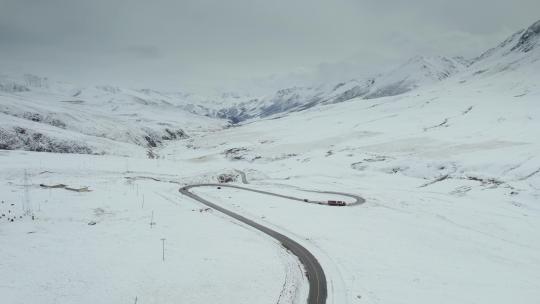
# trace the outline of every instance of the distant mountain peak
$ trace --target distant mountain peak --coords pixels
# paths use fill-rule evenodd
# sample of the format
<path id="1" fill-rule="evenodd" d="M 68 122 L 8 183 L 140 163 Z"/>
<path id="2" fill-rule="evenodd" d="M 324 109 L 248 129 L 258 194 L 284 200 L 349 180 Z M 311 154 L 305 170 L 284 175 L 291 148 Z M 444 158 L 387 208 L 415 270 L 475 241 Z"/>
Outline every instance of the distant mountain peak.
<path id="1" fill-rule="evenodd" d="M 526 30 L 523 33 L 519 39 L 518 43 L 512 48 L 512 52 L 518 50 L 524 52 L 528 52 L 534 48 L 538 43 L 540 39 L 540 20 L 533 24 Z"/>

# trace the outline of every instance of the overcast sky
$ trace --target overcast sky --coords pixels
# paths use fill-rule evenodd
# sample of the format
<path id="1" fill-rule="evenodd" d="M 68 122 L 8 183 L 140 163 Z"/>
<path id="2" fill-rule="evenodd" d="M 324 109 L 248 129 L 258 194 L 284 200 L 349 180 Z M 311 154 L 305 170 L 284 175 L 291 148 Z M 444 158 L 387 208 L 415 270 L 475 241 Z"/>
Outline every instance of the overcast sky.
<path id="1" fill-rule="evenodd" d="M 388 65 L 404 61 L 415 55 L 475 56 L 486 49 L 495 45 L 512 33 L 531 24 L 540 18 L 540 0 L 395 0 L 181 0 L 0 0 L 0 66 L 3 71 L 30 72 L 73 82 L 102 84 L 109 83 L 123 86 L 165 89 L 205 90 L 211 88 L 237 88 L 239 84 L 254 85 L 254 80 L 296 79 L 307 73 L 339 78 L 366 75 Z"/>

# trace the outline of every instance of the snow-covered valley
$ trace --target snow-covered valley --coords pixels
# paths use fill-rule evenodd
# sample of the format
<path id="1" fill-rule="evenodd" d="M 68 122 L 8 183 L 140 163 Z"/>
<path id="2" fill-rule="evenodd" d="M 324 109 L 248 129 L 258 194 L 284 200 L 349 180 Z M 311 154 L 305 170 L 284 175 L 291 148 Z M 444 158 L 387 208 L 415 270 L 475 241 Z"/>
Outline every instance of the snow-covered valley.
<path id="1" fill-rule="evenodd" d="M 241 182 L 238 170 L 246 173 L 250 188 L 319 200 L 335 199 L 330 195 L 305 191 L 338 191 L 363 196 L 365 204 L 343 207 L 302 203 L 234 189 L 199 188 L 194 193 L 284 234 L 310 250 L 323 266 L 328 286 L 327 303 L 537 303 L 540 295 L 540 21 L 472 60 L 415 58 L 391 72 L 368 81 L 357 80 L 341 85 L 327 84 L 321 89 L 302 88 L 286 89 L 269 97 L 237 102 L 203 102 L 188 94 L 101 87 L 85 88 L 53 82 L 35 76 L 3 77 L 0 88 L 0 201 L 0 241 L 0 300 L 12 303 L 306 303 L 307 280 L 298 261 L 275 240 L 177 192 L 184 185 L 214 182 L 225 172 Z M 60 183 L 67 187 L 49 188 Z"/>

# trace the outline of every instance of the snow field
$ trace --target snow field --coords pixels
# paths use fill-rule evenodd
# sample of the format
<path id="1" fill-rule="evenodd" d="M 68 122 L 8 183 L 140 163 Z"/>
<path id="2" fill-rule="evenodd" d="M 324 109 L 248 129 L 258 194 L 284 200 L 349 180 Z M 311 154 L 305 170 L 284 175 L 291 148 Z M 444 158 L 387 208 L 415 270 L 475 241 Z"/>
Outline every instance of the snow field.
<path id="1" fill-rule="evenodd" d="M 10 170 L 2 170 L 1 200 L 17 203 L 15 208 L 20 209 L 24 169 L 30 174 L 28 192 L 35 220 L 26 217 L 9 222 L 0 219 L 0 236 L 2 247 L 0 254 L 0 294 L 4 303 L 102 303 L 134 303 L 136 296 L 138 303 L 218 303 L 276 303 L 283 292 L 282 303 L 291 303 L 293 298 L 302 296 L 301 287 L 292 284 L 299 280 L 303 280 L 295 258 L 286 254 L 280 246 L 265 236 L 218 213 L 204 210 L 203 206 L 178 194 L 179 184 L 125 178 L 142 175 L 145 171 L 136 171 L 137 167 L 152 167 L 157 162 L 131 160 L 129 174 L 114 167 L 123 168 L 125 164 L 118 164 L 118 158 L 49 154 L 41 159 L 42 154 L 23 152 L 4 152 L 0 158 L 0 166 Z M 62 189 L 47 189 L 40 187 L 41 183 L 48 185 L 60 183 L 75 187 L 88 186 L 91 192 L 75 192 Z M 162 238 L 165 238 L 165 261 L 162 261 Z M 152 212 L 155 225 L 151 226 Z M 163 178 L 163 174 L 153 176 Z"/>

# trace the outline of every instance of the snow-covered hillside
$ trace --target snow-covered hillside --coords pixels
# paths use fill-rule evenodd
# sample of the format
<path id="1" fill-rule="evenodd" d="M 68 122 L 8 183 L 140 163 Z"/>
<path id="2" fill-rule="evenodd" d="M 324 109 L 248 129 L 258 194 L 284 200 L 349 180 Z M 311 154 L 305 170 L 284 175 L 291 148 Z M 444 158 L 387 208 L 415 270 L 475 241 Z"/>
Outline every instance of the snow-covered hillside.
<path id="1" fill-rule="evenodd" d="M 279 90 L 275 94 L 258 98 L 253 98 L 236 103 L 212 112 L 212 115 L 230 120 L 235 123 L 250 119 L 267 117 L 278 114 L 284 115 L 291 112 L 304 110 L 319 105 L 337 103 L 360 97 L 368 99 L 401 94 L 417 88 L 439 82 L 457 73 L 465 68 L 468 62 L 460 58 L 430 57 L 423 57 L 419 56 L 409 60 L 404 64 L 388 72 L 365 79 L 355 79 L 345 82 L 330 84 L 326 84 L 310 87 L 295 87 Z"/>
<path id="2" fill-rule="evenodd" d="M 479 302 L 504 303 L 513 300 L 518 294 L 521 303 L 535 303 L 540 296 L 540 248 L 537 241 L 540 237 L 540 142 L 540 47 L 534 44 L 538 36 L 532 26 L 478 59 L 466 70 L 442 82 L 399 95 L 366 100 L 360 97 L 349 102 L 315 107 L 304 111 L 291 113 L 279 119 L 259 120 L 193 140 L 193 152 L 176 145 L 165 147 L 160 153 L 171 158 L 182 154 L 182 160 L 247 169 L 255 186 L 293 194 L 299 188 L 316 190 L 332 188 L 337 191 L 362 193 L 368 202 L 363 207 L 337 211 L 288 204 L 284 201 L 264 200 L 260 197 L 227 190 L 225 195 L 213 189 L 198 192 L 215 201 L 244 212 L 300 239 L 319 256 L 334 288 L 334 303 L 407 303 L 411 301 L 423 303 L 475 303 Z"/>
<path id="3" fill-rule="evenodd" d="M 0 142 L 12 143 L 9 149 L 51 150 L 25 146 L 40 143 L 43 136 L 73 150 L 59 152 L 95 153 L 101 151 L 132 156 L 59 154 L 0 150 L 0 213 L 0 240 L 4 247 L 0 252 L 0 299 L 12 303 L 169 303 L 306 303 L 306 278 L 300 262 L 272 238 L 178 193 L 183 185 L 215 182 L 221 174 L 244 170 L 253 189 L 318 200 L 335 199 L 333 194 L 316 191 L 336 191 L 361 195 L 366 201 L 362 205 L 338 207 L 300 202 L 222 187 L 197 188 L 194 193 L 290 238 L 309 250 L 323 267 L 328 287 L 327 304 L 398 303 L 518 303 L 537 304 L 540 294 L 540 21 L 472 60 L 415 58 L 393 71 L 367 80 L 310 88 L 285 89 L 270 97 L 242 103 L 243 96 L 227 94 L 214 106 L 210 99 L 186 94 L 99 87 L 79 89 L 32 76 L 20 79 L 3 78 L 0 99 Z M 225 100 L 238 102 L 233 114 L 218 114 Z M 195 113 L 251 121 L 226 127 L 227 122 Z M 136 157 L 150 149 L 160 158 L 152 159 Z"/>
<path id="4" fill-rule="evenodd" d="M 301 111 L 319 105 L 337 103 L 357 98 L 369 99 L 403 94 L 418 88 L 432 85 L 457 75 L 471 73 L 479 74 L 491 69 L 492 73 L 506 69 L 522 60 L 534 61 L 537 57 L 534 53 L 539 40 L 540 22 L 536 22 L 527 29 L 518 31 L 498 46 L 469 61 L 461 57 L 452 58 L 440 57 L 425 57 L 419 56 L 412 58 L 404 64 L 387 72 L 364 79 L 354 79 L 346 82 L 308 87 L 293 87 L 280 90 L 272 95 L 256 98 L 229 101 L 228 105 L 217 110 L 209 110 L 212 116 L 228 119 L 234 123 L 277 115 L 283 116 L 290 112 Z M 220 105 L 227 105 L 227 103 L 220 103 Z"/>
<path id="5" fill-rule="evenodd" d="M 515 74 L 516 78 L 512 80 L 512 84 L 521 81 L 527 83 L 534 83 L 534 78 L 538 74 L 535 69 L 540 59 L 540 20 L 524 30 L 520 30 L 514 34 L 497 46 L 485 52 L 473 60 L 471 65 L 464 76 L 475 76 L 482 75 L 485 77 Z M 533 76 L 533 80 L 528 78 Z"/>
<path id="6" fill-rule="evenodd" d="M 26 75 L 16 78 L 5 76 L 0 77 L 0 149 L 18 149 L 36 151 L 79 153 L 112 153 L 126 155 L 134 153 L 143 153 L 162 144 L 166 141 L 184 139 L 201 130 L 218 129 L 226 125 L 226 122 L 191 113 L 196 111 L 196 107 L 186 103 L 179 93 L 169 95 L 151 90 L 132 90 L 109 86 L 81 87 L 69 84 L 49 81 L 48 79 L 32 75 Z"/>

